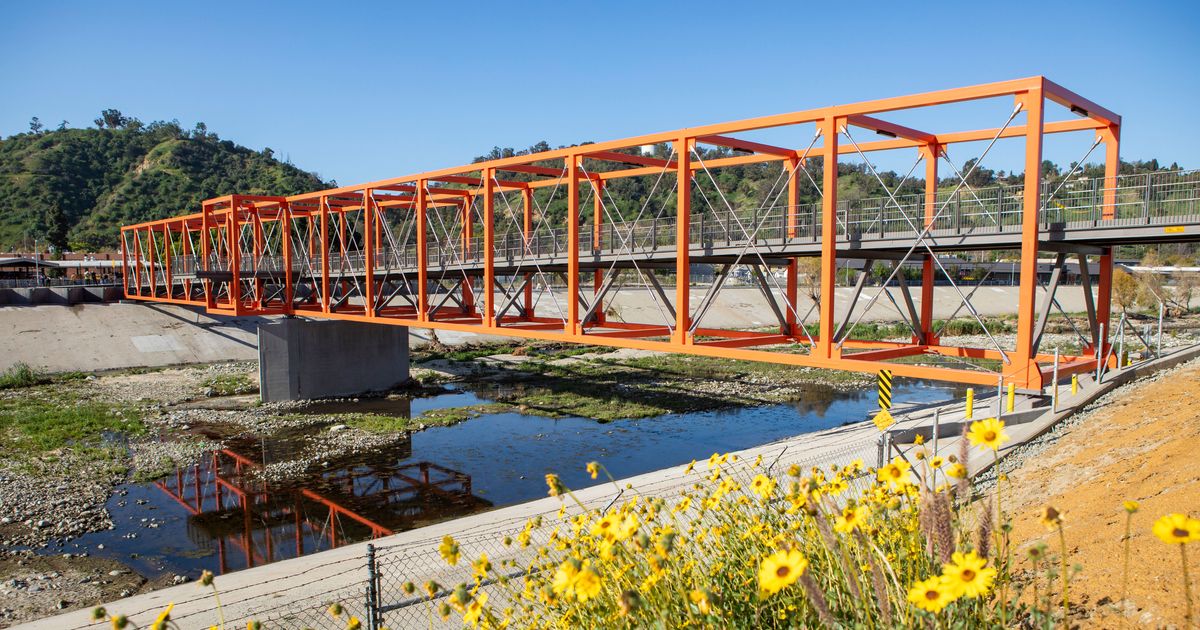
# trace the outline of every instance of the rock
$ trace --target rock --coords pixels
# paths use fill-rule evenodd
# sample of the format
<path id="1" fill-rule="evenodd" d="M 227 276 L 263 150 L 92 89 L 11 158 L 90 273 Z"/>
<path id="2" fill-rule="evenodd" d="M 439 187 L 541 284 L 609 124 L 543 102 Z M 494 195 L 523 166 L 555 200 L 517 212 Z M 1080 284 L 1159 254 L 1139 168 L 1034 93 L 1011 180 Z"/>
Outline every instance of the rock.
<path id="1" fill-rule="evenodd" d="M 112 570 L 107 573 L 111 576 L 119 576 L 125 573 L 126 573 L 126 571 L 120 570 Z"/>
<path id="2" fill-rule="evenodd" d="M 330 427 L 329 430 L 331 432 L 336 432 L 343 431 L 349 429 L 348 425 L 342 424 L 337 424 Z"/>
<path id="3" fill-rule="evenodd" d="M 45 519 L 41 519 L 36 522 L 36 528 L 45 528 L 50 527 L 54 524 L 50 521 Z"/>
<path id="4" fill-rule="evenodd" d="M 71 605 L 65 600 L 59 600 L 56 605 L 56 607 L 59 611 L 65 609 Z"/>
<path id="5" fill-rule="evenodd" d="M 174 575 L 171 582 L 175 585 L 183 584 L 189 582 L 190 580 L 189 576 L 179 575 Z"/>

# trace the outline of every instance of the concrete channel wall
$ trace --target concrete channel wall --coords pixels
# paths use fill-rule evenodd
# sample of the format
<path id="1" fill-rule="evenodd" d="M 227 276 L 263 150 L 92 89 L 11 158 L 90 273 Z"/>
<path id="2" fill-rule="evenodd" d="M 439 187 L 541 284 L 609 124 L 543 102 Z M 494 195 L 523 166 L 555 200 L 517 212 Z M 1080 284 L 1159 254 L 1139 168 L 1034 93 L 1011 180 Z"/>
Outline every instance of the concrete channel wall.
<path id="1" fill-rule="evenodd" d="M 0 305 L 19 306 L 52 305 L 71 305 L 87 303 L 115 302 L 124 298 L 121 285 L 90 285 L 55 287 L 0 288 Z"/>

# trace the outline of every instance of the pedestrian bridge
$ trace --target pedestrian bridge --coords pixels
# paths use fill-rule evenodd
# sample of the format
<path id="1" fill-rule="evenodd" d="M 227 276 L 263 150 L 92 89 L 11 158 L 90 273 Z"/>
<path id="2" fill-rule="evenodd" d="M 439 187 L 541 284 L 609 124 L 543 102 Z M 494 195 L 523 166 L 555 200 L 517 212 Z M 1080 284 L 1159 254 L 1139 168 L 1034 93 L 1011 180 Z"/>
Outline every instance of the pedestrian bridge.
<path id="1" fill-rule="evenodd" d="M 232 195 L 206 201 L 198 213 L 122 228 L 124 287 L 129 299 L 187 304 L 226 314 L 287 314 L 865 371 L 887 368 L 899 375 L 1040 389 L 1053 368 L 1053 357 L 1039 351 L 1042 332 L 1054 312 L 1054 291 L 1069 256 L 1096 278 L 1095 300 L 1089 285 L 1078 353 L 1058 359 L 1060 375 L 1092 369 L 1109 348 L 1113 247 L 1200 240 L 1200 171 L 1117 175 L 1120 116 L 1040 76 L 1032 78 L 745 120 L 493 160 L 376 182 L 290 196 Z M 940 261 L 939 253 L 1007 250 L 1021 260 L 1017 343 L 1004 346 L 988 331 L 989 346 L 969 349 L 942 344 L 932 315 L 932 286 L 947 283 L 962 298 L 962 313 L 978 318 L 971 302 L 972 287 Z M 737 269 L 759 287 L 777 322 L 767 330 L 730 330 L 704 326 L 705 315 Z M 999 126 L 968 131 L 922 131 L 879 118 L 966 101 L 995 103 Z M 998 142 L 1024 143 L 1026 171 L 1017 183 L 979 187 L 967 183 Z M 910 341 L 857 340 L 853 334 L 864 313 L 884 300 L 890 300 L 913 332 Z M 1081 157 L 1065 175 L 1042 177 L 1042 139 L 1052 133 L 1079 138 Z M 853 160 L 887 192 L 879 198 L 839 199 L 838 160 Z M 622 292 L 644 292 L 660 312 L 657 321 L 625 322 L 609 317 L 606 307 Z M 884 262 L 861 266 L 849 307 L 835 314 L 835 288 L 842 259 Z M 880 173 L 873 161 L 880 151 L 910 157 L 913 165 L 904 176 Z M 812 133 L 800 146 L 764 143 L 761 133 L 797 128 Z M 1054 272 L 1039 303 L 1038 253 L 1054 257 Z M 760 169 L 770 189 L 745 190 L 740 184 L 746 169 Z M 975 161 L 955 162 L 961 145 L 983 150 Z M 901 297 L 866 288 L 874 282 L 895 287 Z M 1082 167 L 1096 152 L 1103 174 Z"/>

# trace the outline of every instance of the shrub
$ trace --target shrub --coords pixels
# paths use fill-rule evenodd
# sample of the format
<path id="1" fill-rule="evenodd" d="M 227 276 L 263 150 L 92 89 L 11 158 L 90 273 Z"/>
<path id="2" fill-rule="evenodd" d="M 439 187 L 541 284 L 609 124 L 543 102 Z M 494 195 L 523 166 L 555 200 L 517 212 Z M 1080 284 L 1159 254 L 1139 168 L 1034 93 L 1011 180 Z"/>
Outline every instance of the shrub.
<path id="1" fill-rule="evenodd" d="M 28 387 L 34 386 L 45 382 L 44 377 L 28 365 L 22 362 L 15 364 L 0 374 L 0 389 L 10 389 Z"/>

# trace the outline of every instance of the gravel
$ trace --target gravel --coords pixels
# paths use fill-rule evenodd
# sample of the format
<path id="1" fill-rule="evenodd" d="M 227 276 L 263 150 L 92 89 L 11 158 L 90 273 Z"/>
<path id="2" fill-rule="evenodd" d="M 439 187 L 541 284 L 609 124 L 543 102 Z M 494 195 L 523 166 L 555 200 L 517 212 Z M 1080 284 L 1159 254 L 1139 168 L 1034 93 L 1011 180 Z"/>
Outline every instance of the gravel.
<path id="1" fill-rule="evenodd" d="M 35 474 L 20 465 L 0 460 L 0 558 L 14 553 L 14 548 L 43 546 L 53 541 L 69 539 L 89 532 L 113 528 L 113 524 L 104 506 L 114 486 L 124 480 L 124 474 L 112 471 L 109 463 L 90 461 L 68 451 L 55 458 L 47 458 L 30 465 L 36 468 Z"/>
<path id="2" fill-rule="evenodd" d="M 1182 371 L 1200 365 L 1200 359 L 1194 359 L 1169 369 L 1160 371 L 1148 376 L 1117 387 L 1088 404 L 1082 410 L 1069 416 L 1056 424 L 1049 430 L 1040 436 L 1008 451 L 1000 461 L 999 469 L 1006 474 L 1021 468 L 1025 462 L 1045 452 L 1052 447 L 1067 434 L 1091 419 L 1094 415 L 1125 396 L 1130 388 L 1139 387 L 1173 378 Z M 997 471 L 992 467 L 980 475 L 974 480 L 977 487 L 983 492 L 994 486 Z"/>

